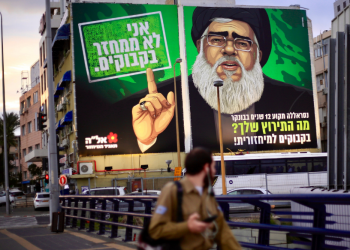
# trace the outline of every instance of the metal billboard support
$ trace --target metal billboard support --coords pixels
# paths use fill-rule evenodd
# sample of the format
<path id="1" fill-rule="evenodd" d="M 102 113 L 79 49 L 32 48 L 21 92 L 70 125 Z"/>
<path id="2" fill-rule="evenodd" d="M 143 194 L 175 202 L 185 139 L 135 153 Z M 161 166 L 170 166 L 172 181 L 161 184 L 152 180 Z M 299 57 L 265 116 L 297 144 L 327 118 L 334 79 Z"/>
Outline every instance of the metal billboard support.
<path id="1" fill-rule="evenodd" d="M 344 95 L 344 75 L 345 53 L 344 49 L 345 45 L 344 32 L 337 32 L 336 37 L 336 59 L 335 63 L 336 67 L 335 75 L 336 85 L 335 97 L 336 103 L 335 102 L 336 128 L 336 145 L 337 150 L 336 159 L 337 163 L 334 168 L 335 172 L 335 189 L 337 190 L 343 188 L 343 182 L 344 158 Z"/>
<path id="2" fill-rule="evenodd" d="M 348 87 L 348 83 L 350 79 L 350 26 L 348 23 L 345 27 L 345 76 L 344 81 L 345 79 L 344 90 L 345 95 L 344 110 L 345 119 L 344 134 L 345 132 L 344 141 L 344 189 L 346 190 L 350 190 L 350 87 Z"/>
<path id="3" fill-rule="evenodd" d="M 327 122 L 327 149 L 328 153 L 327 164 L 327 185 L 328 189 L 334 188 L 335 179 L 334 172 L 334 168 L 337 164 L 336 159 L 336 130 L 335 126 L 336 124 L 335 122 L 336 120 L 332 118 L 335 114 L 335 93 L 336 89 L 335 82 L 335 57 L 336 43 L 336 39 L 330 39 L 329 62 L 328 61 L 329 73 L 329 81 L 327 101 L 328 105 L 327 114 L 328 121 Z"/>

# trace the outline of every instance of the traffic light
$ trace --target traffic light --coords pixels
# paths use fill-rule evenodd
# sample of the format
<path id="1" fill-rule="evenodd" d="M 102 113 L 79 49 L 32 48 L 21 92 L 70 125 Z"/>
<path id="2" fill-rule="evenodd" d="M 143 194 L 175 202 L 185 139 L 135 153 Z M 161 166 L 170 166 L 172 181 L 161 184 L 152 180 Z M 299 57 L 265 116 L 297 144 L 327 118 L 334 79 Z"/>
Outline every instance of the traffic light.
<path id="1" fill-rule="evenodd" d="M 58 169 L 59 171 L 60 167 L 64 167 L 65 165 L 65 163 L 60 163 L 60 159 L 65 157 L 64 155 L 60 155 L 59 153 L 60 151 L 64 151 L 65 149 L 64 147 L 60 147 L 59 144 L 59 137 L 60 136 L 56 135 L 57 151 L 57 163 Z"/>
<path id="2" fill-rule="evenodd" d="M 42 158 L 42 171 L 48 171 L 48 158 Z"/>
<path id="3" fill-rule="evenodd" d="M 48 184 L 49 182 L 49 175 L 47 173 L 45 176 L 45 183 Z"/>
<path id="4" fill-rule="evenodd" d="M 47 120 L 47 115 L 42 113 L 38 113 L 38 130 L 41 131 L 46 127 L 48 126 L 44 124 Z"/>

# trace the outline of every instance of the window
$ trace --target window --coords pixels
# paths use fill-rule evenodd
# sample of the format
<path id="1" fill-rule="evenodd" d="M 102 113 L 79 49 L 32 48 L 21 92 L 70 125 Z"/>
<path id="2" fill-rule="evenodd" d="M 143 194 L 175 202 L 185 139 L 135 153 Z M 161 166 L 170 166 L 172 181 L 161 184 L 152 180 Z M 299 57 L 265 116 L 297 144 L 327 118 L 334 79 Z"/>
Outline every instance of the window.
<path id="1" fill-rule="evenodd" d="M 238 191 L 231 191 L 233 192 L 229 192 L 228 195 L 240 195 L 240 192 Z"/>
<path id="2" fill-rule="evenodd" d="M 337 6 L 337 11 L 340 12 L 340 5 Z"/>
<path id="3" fill-rule="evenodd" d="M 32 146 L 28 148 L 28 153 L 32 152 L 33 151 L 33 147 Z"/>
<path id="4" fill-rule="evenodd" d="M 27 99 L 27 107 L 29 108 L 31 105 L 31 99 L 30 95 Z"/>
<path id="5" fill-rule="evenodd" d="M 47 83 L 46 74 L 46 70 L 44 70 L 44 78 L 43 76 L 44 80 L 44 91 L 46 91 L 46 86 L 47 88 L 46 81 Z"/>
<path id="6" fill-rule="evenodd" d="M 34 122 L 34 131 L 38 131 L 37 122 L 37 113 L 35 113 L 35 118 L 33 124 Z"/>
<path id="7" fill-rule="evenodd" d="M 32 132 L 32 122 L 28 122 L 27 126 L 28 128 L 28 134 Z"/>
<path id="8" fill-rule="evenodd" d="M 43 42 L 43 47 L 42 45 L 43 51 L 43 60 L 47 59 L 46 58 L 45 51 L 45 42 Z"/>
<path id="9" fill-rule="evenodd" d="M 27 179 L 27 171 L 24 171 L 24 179 Z"/>
<path id="10" fill-rule="evenodd" d="M 328 44 L 324 44 L 323 47 L 323 55 L 327 55 L 328 53 Z"/>
<path id="11" fill-rule="evenodd" d="M 343 4 L 343 8 L 347 7 L 346 6 L 346 1 L 344 1 Z"/>
<path id="12" fill-rule="evenodd" d="M 33 104 L 37 103 L 38 101 L 38 91 L 36 91 L 33 95 Z"/>
<path id="13" fill-rule="evenodd" d="M 43 75 L 41 75 L 41 90 L 43 95 L 43 90 L 44 92 L 43 87 Z"/>
<path id="14" fill-rule="evenodd" d="M 40 149 L 40 144 L 36 144 L 35 147 L 35 149 Z"/>
<path id="15" fill-rule="evenodd" d="M 25 125 L 22 125 L 21 133 L 23 137 L 26 133 L 25 132 Z"/>
<path id="16" fill-rule="evenodd" d="M 40 62 L 41 66 L 43 66 L 42 53 L 42 47 L 40 47 Z"/>
<path id="17" fill-rule="evenodd" d="M 25 101 L 22 101 L 21 104 L 21 113 L 23 113 L 25 109 Z"/>
<path id="18" fill-rule="evenodd" d="M 23 156 L 27 155 L 26 154 L 26 149 L 23 149 Z"/>
<path id="19" fill-rule="evenodd" d="M 324 87 L 323 86 L 324 83 L 323 74 L 320 74 L 316 76 L 317 86 L 317 91 L 321 91 Z"/>

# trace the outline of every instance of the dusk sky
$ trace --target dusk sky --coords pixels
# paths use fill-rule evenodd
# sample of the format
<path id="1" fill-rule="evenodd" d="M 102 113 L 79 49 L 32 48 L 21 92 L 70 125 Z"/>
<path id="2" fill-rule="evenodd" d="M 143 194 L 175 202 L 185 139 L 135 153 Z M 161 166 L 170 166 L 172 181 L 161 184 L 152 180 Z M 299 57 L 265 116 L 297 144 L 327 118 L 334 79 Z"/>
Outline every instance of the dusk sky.
<path id="1" fill-rule="evenodd" d="M 26 70 L 30 71 L 30 67 L 39 59 L 39 42 L 41 37 L 38 31 L 40 19 L 45 10 L 45 0 L 1 0 L 0 5 L 0 11 L 3 16 L 3 22 L 5 70 L 6 112 L 19 112 L 19 98 L 21 94 L 20 90 L 21 86 L 21 71 Z M 334 17 L 333 6 L 334 0 L 309 0 L 305 1 L 295 0 L 236 0 L 237 5 L 279 6 L 288 6 L 294 4 L 300 4 L 302 8 L 307 8 L 307 16 L 312 20 L 314 37 L 322 31 L 331 28 L 331 21 Z M 2 88 L 1 87 L 0 108 L 0 113 L 2 113 Z M 30 77 L 27 82 L 30 84 Z"/>

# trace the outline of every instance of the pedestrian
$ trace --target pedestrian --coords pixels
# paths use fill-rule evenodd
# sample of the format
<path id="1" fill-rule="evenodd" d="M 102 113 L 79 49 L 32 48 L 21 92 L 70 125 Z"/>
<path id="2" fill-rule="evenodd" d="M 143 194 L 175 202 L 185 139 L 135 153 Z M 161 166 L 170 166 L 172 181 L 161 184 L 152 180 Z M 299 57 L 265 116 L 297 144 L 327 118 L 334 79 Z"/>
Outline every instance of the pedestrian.
<path id="1" fill-rule="evenodd" d="M 213 160 L 211 152 L 203 148 L 195 148 L 187 155 L 185 161 L 186 175 L 180 182 L 182 189 L 182 199 L 179 201 L 182 202 L 182 218 L 176 218 L 179 214 L 177 210 L 178 185 L 176 185 L 172 182 L 167 184 L 163 189 L 158 199 L 156 208 L 151 220 L 149 228 L 149 234 L 152 239 L 159 240 L 168 240 L 177 242 L 178 248 L 184 250 L 189 249 L 193 250 L 197 249 L 203 250 L 212 248 L 214 241 L 219 245 L 220 249 L 225 250 L 241 249 L 241 247 L 233 235 L 225 220 L 220 207 L 216 201 L 211 184 L 215 174 L 215 163 Z M 207 218 L 212 219 L 212 222 L 203 222 Z"/>

